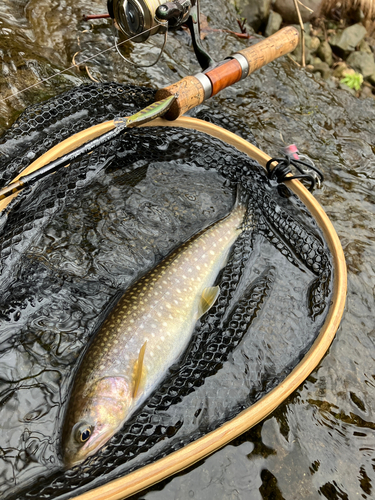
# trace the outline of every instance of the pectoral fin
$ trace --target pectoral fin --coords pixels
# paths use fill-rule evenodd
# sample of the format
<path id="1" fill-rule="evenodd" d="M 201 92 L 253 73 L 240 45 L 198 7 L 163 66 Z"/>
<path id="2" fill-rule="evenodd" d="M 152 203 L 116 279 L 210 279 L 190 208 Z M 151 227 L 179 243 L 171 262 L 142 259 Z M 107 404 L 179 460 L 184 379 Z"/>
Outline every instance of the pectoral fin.
<path id="1" fill-rule="evenodd" d="M 220 288 L 219 286 L 216 286 L 212 287 L 208 287 L 203 290 L 199 305 L 198 306 L 198 315 L 197 319 L 198 319 L 204 315 L 211 308 L 215 302 L 220 292 Z"/>
<path id="2" fill-rule="evenodd" d="M 139 352 L 138 358 L 135 364 L 134 369 L 134 379 L 133 392 L 132 397 L 134 398 L 136 397 L 141 383 L 142 377 L 144 374 L 144 364 L 143 364 L 147 341 L 146 341 L 141 348 Z"/>

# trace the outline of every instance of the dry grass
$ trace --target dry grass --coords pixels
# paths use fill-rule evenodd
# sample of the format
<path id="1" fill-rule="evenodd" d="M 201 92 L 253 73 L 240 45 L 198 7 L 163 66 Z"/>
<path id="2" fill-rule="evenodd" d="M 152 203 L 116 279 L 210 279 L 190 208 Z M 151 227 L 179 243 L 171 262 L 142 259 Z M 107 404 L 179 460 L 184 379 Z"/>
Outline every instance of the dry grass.
<path id="1" fill-rule="evenodd" d="M 364 22 L 369 25 L 369 26 L 375 22 L 375 0 L 322 0 L 322 1 L 319 7 L 319 14 L 324 16 L 331 17 L 335 14 L 347 19 L 358 17 L 358 13 L 361 11 L 364 16 Z"/>

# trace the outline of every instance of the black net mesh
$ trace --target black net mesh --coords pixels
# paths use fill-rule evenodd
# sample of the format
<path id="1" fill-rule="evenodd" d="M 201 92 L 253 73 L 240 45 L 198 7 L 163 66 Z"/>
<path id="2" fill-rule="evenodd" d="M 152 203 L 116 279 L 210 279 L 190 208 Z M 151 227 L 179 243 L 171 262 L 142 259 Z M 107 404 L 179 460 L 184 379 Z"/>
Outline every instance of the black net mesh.
<path id="1" fill-rule="evenodd" d="M 13 373 L 3 382 L 1 397 L 5 407 L 16 399 L 23 413 L 12 436 L 1 445 L 3 464 L 2 474 L 7 498 L 68 498 L 138 468 L 188 444 L 239 413 L 281 382 L 312 344 L 327 314 L 332 278 L 331 258 L 320 231 L 302 203 L 286 189 L 269 182 L 261 166 L 227 144 L 198 132 L 173 127 L 132 130 L 19 194 L 0 218 L 0 314 L 1 356 L 14 356 L 30 370 L 27 380 Z M 106 313 L 111 302 L 133 282 L 194 233 L 229 212 L 235 187 L 239 182 L 249 194 L 248 206 L 255 228 L 243 232 L 233 247 L 228 263 L 217 279 L 221 291 L 218 301 L 196 326 L 190 347 L 148 401 L 98 453 L 79 466 L 64 471 L 59 464 L 62 421 L 77 358 Z M 131 114 L 153 102 L 154 90 L 125 85 L 103 84 L 81 87 L 27 110 L 1 139 L 0 175 L 2 186 L 47 149 L 74 133 L 115 116 Z M 218 111 L 202 110 L 196 116 L 223 126 L 253 142 L 251 134 L 234 117 L 224 117 Z M 22 401 L 22 388 L 44 394 L 39 404 Z M 282 328 L 277 314 L 289 316 Z"/>

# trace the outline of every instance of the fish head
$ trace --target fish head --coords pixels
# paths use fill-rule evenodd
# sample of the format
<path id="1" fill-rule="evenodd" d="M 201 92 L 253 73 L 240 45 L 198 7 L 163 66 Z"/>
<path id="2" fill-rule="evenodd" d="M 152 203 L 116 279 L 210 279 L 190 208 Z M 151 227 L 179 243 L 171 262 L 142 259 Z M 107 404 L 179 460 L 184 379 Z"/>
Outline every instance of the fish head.
<path id="1" fill-rule="evenodd" d="M 68 468 L 78 464 L 95 453 L 115 434 L 129 414 L 133 401 L 131 387 L 123 377 L 105 377 L 95 383 L 83 394 L 72 393 L 71 403 L 66 415 L 62 443 L 64 464 Z"/>

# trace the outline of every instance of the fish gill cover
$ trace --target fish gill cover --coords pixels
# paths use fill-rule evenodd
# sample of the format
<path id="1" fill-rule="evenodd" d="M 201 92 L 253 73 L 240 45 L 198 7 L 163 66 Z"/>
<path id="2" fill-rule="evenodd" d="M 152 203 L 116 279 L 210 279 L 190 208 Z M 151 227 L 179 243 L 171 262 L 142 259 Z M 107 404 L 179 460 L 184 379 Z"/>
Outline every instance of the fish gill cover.
<path id="1" fill-rule="evenodd" d="M 332 273 L 331 257 L 320 230 L 302 203 L 292 193 L 269 182 L 261 166 L 229 145 L 196 131 L 172 128 L 135 129 L 21 193 L 0 217 L 0 326 L 1 400 L 0 487 L 6 498 L 68 498 L 134 470 L 188 444 L 237 415 L 281 382 L 306 352 L 318 334 L 326 316 L 331 293 Z M 115 299 L 163 258 L 204 227 L 226 215 L 232 208 L 237 182 L 249 193 L 248 205 L 255 227 L 244 231 L 234 245 L 227 265 L 217 279 L 221 292 L 216 303 L 197 324 L 189 348 L 168 373 L 164 382 L 103 449 L 80 465 L 64 471 L 61 464 L 61 437 L 63 418 L 79 356 L 104 319 Z M 48 149 L 74 133 L 115 116 L 131 114 L 153 101 L 154 90 L 118 84 L 85 85 L 26 111 L 2 138 L 0 162 L 1 187 Z M 219 124 L 251 141 L 253 137 L 238 120 L 212 111 L 200 111 L 196 116 Z"/>

